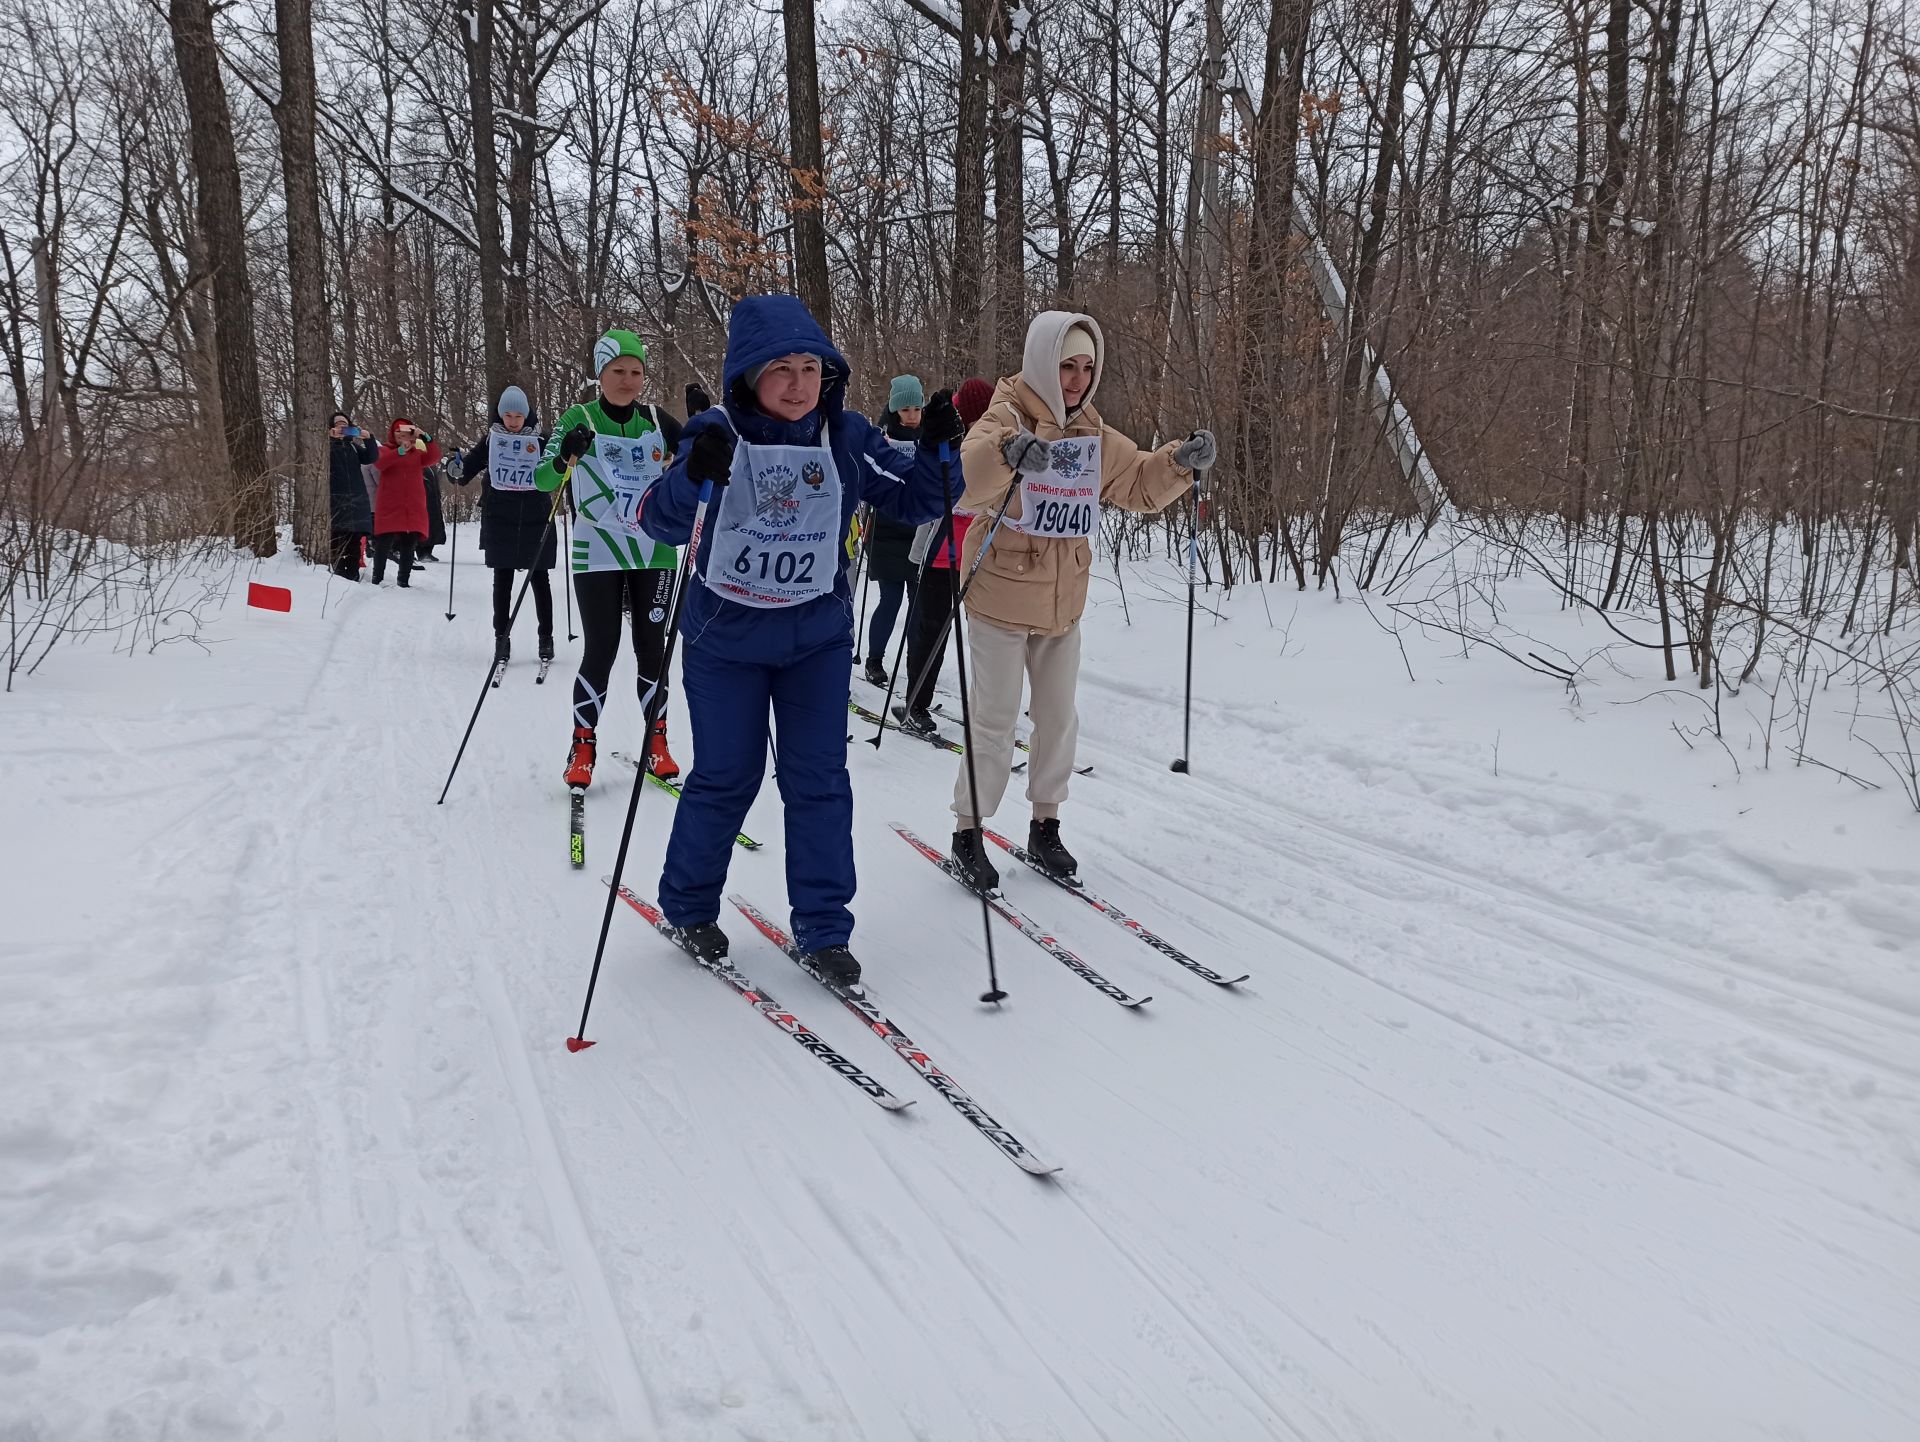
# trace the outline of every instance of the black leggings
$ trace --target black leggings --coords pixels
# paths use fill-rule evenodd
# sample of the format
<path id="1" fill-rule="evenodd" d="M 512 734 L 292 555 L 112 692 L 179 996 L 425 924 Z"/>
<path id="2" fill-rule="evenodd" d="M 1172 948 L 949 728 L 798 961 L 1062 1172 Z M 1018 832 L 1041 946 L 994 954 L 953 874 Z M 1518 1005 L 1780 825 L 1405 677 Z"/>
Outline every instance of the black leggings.
<path id="1" fill-rule="evenodd" d="M 415 567 L 415 554 L 416 536 L 411 533 L 386 533 L 375 537 L 373 553 L 372 582 L 376 585 L 380 584 L 385 574 L 389 556 L 397 551 L 399 582 L 400 586 L 409 586 L 409 575 Z"/>
<path id="2" fill-rule="evenodd" d="M 506 636 L 510 630 L 513 604 L 515 572 L 508 568 L 493 568 L 493 623 L 496 636 Z M 536 606 L 539 637 L 550 641 L 553 633 L 553 599 L 548 572 L 542 568 L 531 571 L 531 588 Z"/>
<path id="3" fill-rule="evenodd" d="M 644 704 L 650 687 L 658 681 L 663 693 L 659 715 L 664 716 L 666 679 L 662 670 L 668 616 L 676 570 L 668 568 L 651 568 L 627 571 L 578 572 L 573 576 L 583 639 L 582 657 L 573 695 L 575 725 L 596 729 L 605 704 L 611 670 L 620 646 L 622 609 L 631 611 L 634 648 L 638 664 L 637 693 Z"/>
<path id="4" fill-rule="evenodd" d="M 924 572 L 911 609 L 908 639 L 908 670 L 909 686 L 906 703 L 910 711 L 929 710 L 944 659 L 949 632 L 946 625 L 952 607 L 954 571 L 947 568 L 928 568 Z M 911 679 L 920 675 L 923 665 L 927 673 L 919 686 L 912 686 Z"/>

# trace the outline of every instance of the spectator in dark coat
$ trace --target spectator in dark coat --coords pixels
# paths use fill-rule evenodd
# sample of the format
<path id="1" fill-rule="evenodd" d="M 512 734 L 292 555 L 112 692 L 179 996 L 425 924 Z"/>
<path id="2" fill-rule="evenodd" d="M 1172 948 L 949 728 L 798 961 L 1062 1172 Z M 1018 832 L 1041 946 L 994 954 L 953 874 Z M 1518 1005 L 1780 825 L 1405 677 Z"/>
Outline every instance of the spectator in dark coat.
<path id="1" fill-rule="evenodd" d="M 557 561 L 557 535 L 552 501 L 534 486 L 533 476 L 545 444 L 526 394 L 519 386 L 510 386 L 501 394 L 489 433 L 468 450 L 456 482 L 463 486 L 483 477 L 481 546 L 486 563 L 493 573 L 493 614 L 497 659 L 508 659 L 514 573 L 529 570 L 538 623 L 539 656 L 545 661 L 554 658 L 553 603 L 549 574 Z M 493 454 L 496 437 L 501 444 L 498 458 Z"/>
<path id="2" fill-rule="evenodd" d="M 441 468 L 438 464 L 428 466 L 423 472 L 427 510 L 427 529 L 424 542 L 416 556 L 416 563 L 437 562 L 439 558 L 433 554 L 434 548 L 446 542 L 447 535 L 440 484 Z"/>
<path id="3" fill-rule="evenodd" d="M 361 467 L 373 463 L 378 453 L 378 443 L 364 434 L 344 411 L 335 411 L 330 419 L 329 490 L 332 570 L 344 579 L 360 581 L 363 539 L 372 533 L 372 508 Z"/>

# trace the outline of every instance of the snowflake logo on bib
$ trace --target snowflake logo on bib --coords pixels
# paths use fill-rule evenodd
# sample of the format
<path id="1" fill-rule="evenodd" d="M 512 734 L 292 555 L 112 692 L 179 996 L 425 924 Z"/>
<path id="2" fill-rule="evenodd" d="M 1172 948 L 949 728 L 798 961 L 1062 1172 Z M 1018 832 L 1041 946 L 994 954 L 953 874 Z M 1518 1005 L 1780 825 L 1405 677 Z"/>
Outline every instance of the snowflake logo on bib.
<path id="1" fill-rule="evenodd" d="M 1086 468 L 1080 447 L 1072 441 L 1055 442 L 1051 450 L 1051 469 L 1063 479 L 1077 479 L 1085 473 Z"/>
<path id="2" fill-rule="evenodd" d="M 773 464 L 754 474 L 754 512 L 757 519 L 765 525 L 784 527 L 790 526 L 797 518 L 798 503 L 795 499 L 799 478 L 790 466 Z"/>

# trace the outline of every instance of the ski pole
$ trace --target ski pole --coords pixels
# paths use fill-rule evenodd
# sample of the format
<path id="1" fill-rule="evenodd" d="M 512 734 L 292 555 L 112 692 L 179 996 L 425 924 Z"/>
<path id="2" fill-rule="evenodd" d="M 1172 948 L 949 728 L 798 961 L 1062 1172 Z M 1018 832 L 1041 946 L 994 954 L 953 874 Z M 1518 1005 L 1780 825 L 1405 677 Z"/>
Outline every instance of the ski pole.
<path id="1" fill-rule="evenodd" d="M 968 593 L 1009 505 L 1014 490 L 1019 484 L 1020 476 L 1017 471 L 967 574 L 966 582 L 960 585 L 951 610 L 939 634 L 910 685 L 908 695 L 916 694 L 931 669 L 949 634 L 956 629 L 959 607 Z M 879 749 L 889 720 L 892 690 L 890 685 L 888 706 L 883 707 L 880 723 L 873 737 L 867 738 L 869 744 Z M 953 514 L 949 505 L 945 523 L 950 544 L 952 539 Z M 957 565 L 958 554 L 956 550 L 953 580 L 958 581 Z"/>
<path id="2" fill-rule="evenodd" d="M 966 663 L 966 636 L 957 630 L 956 656 L 961 704 L 964 755 L 974 827 L 984 832 L 984 818 L 980 813 L 974 744 L 971 728 L 970 697 Z M 989 902 L 983 891 L 980 896 L 983 931 L 989 970 L 989 989 L 979 997 L 983 1003 L 996 1004 L 1006 999 L 1007 994 L 999 985 Z M 953 503 L 950 474 L 951 442 L 942 441 L 940 448 L 944 501 L 944 523 L 950 535 L 953 528 Z M 962 593 L 956 591 L 954 598 L 954 615 L 949 617 L 950 624 L 957 618 Z M 957 570 L 950 575 L 949 587 L 956 587 Z"/>
<path id="3" fill-rule="evenodd" d="M 1171 763 L 1170 770 L 1178 774 L 1189 774 L 1195 602 L 1197 562 L 1197 533 L 1202 470 L 1196 466 L 1193 487 L 1190 493 L 1190 530 L 1187 599 L 1187 618 L 1182 753 Z"/>
<path id="4" fill-rule="evenodd" d="M 855 511 L 859 529 L 860 541 L 855 561 L 853 583 L 860 591 L 861 603 L 860 614 L 855 635 L 857 658 L 865 655 L 869 570 L 867 563 L 873 517 L 872 508 L 864 503 Z"/>
<path id="5" fill-rule="evenodd" d="M 566 640 L 573 641 L 579 637 L 574 636 L 574 589 L 570 567 L 574 561 L 574 515 L 569 510 L 566 514 L 566 565 L 568 569 L 561 572 L 566 578 Z"/>
<path id="6" fill-rule="evenodd" d="M 482 688 L 443 788 L 435 805 L 443 805 L 476 724 L 478 717 L 490 690 L 495 666 L 491 661 Z M 534 573 L 530 570 L 521 585 L 510 614 L 508 629 L 509 633 L 531 585 Z M 546 526 L 551 530 L 560 504 L 560 499 L 566 488 L 564 484 L 556 491 L 554 504 L 550 511 Z"/>
<path id="7" fill-rule="evenodd" d="M 453 608 L 454 578 L 457 570 L 459 518 L 457 514 L 452 524 L 452 536 L 449 566 L 449 587 L 448 610 L 445 617 L 449 622 L 456 618 Z"/>
<path id="8" fill-rule="evenodd" d="M 693 571 L 713 488 L 711 480 L 702 482 L 686 552 L 682 559 L 663 650 L 660 676 L 650 687 L 643 702 L 643 736 L 651 736 L 665 703 L 667 680 L 679 636 L 685 600 L 693 580 Z M 635 778 L 610 883 L 578 1028 L 565 1042 L 569 1051 L 578 1052 L 596 1044 L 583 1037 L 603 960 L 615 906 L 621 887 L 640 795 L 647 789 L 643 775 Z"/>

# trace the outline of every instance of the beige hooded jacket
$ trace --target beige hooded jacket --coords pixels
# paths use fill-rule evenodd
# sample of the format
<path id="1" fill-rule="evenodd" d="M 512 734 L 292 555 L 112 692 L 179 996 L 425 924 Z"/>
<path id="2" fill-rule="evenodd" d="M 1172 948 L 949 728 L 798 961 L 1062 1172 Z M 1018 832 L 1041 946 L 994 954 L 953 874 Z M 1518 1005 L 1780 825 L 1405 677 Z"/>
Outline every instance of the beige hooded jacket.
<path id="1" fill-rule="evenodd" d="M 1049 442 L 1071 436 L 1101 436 L 1101 502 L 1139 513 L 1161 511 L 1191 486 L 1191 472 L 1172 462 L 1173 442 L 1150 453 L 1104 423 L 1091 403 L 1104 372 L 1104 338 L 1095 320 L 1083 314 L 1049 311 L 1036 316 L 1027 333 L 1021 375 L 999 380 L 992 404 L 961 444 L 965 493 L 955 504 L 977 516 L 963 546 L 961 575 L 968 575 L 1011 486 L 1006 515 L 1016 520 L 1022 517 L 1022 496 L 1003 454 L 1005 442 L 1022 430 Z M 1002 525 L 995 532 L 966 598 L 968 612 L 1002 625 L 1045 635 L 1063 635 L 1079 622 L 1087 600 L 1091 549 L 1088 539 L 1035 537 Z M 1062 346 L 1075 324 L 1089 331 L 1095 344 L 1095 374 L 1083 403 L 1070 415 L 1065 411 L 1059 379 Z"/>

